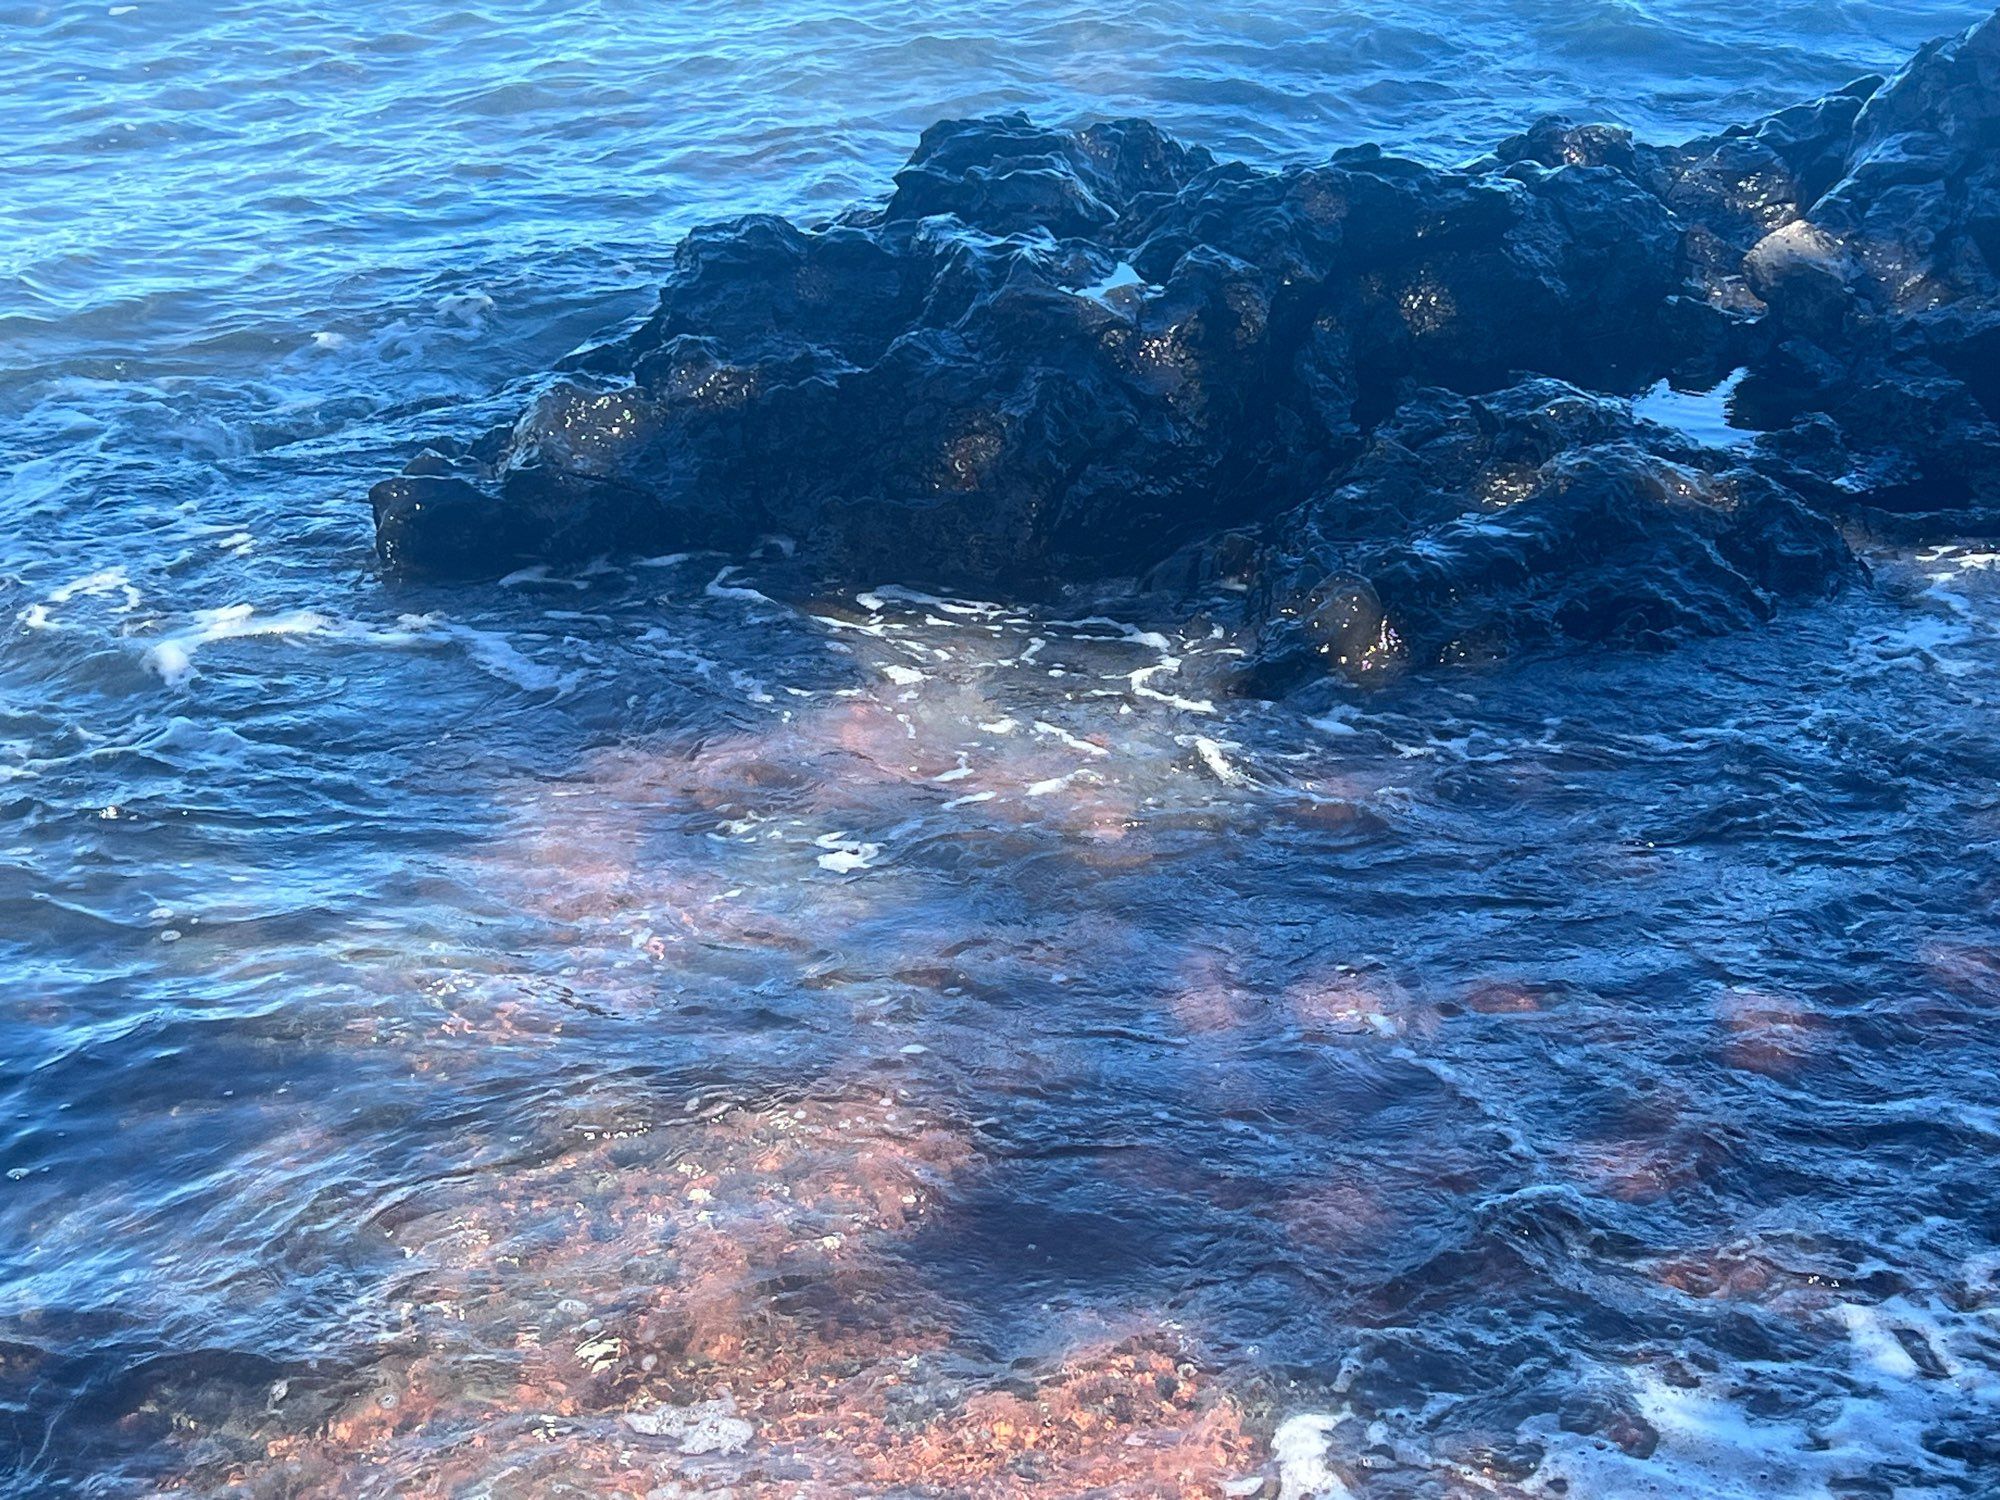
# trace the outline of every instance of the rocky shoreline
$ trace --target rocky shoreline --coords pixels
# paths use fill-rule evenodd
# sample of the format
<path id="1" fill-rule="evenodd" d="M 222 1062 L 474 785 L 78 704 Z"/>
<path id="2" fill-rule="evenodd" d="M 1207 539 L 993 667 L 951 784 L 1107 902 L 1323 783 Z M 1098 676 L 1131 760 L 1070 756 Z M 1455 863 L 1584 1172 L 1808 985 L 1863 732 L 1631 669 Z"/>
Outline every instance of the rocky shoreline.
<path id="1" fill-rule="evenodd" d="M 1447 171 L 1360 147 L 1272 172 L 1218 161 L 1138 120 L 1048 131 L 1019 116 L 940 123 L 925 133 L 888 202 L 807 230 L 764 215 L 695 230 L 679 247 L 657 311 L 643 326 L 578 353 L 513 426 L 427 449 L 371 492 L 381 561 L 391 573 L 489 578 L 525 564 L 696 548 L 749 552 L 776 536 L 811 577 L 916 582 L 1038 598 L 1086 587 L 1157 615 L 1210 616 L 1248 641 L 1238 688 L 1269 695 L 1330 673 L 1364 677 L 1563 642 L 1652 645 L 1740 628 L 1860 581 L 1854 533 L 1908 543 L 2000 531 L 2000 17 L 1925 47 L 1894 79 L 1864 78 L 1817 102 L 1680 146 L 1645 146 L 1619 128 L 1546 118 L 1468 167 Z M 1630 398 L 1658 382 L 1705 389 L 1735 374 L 1734 417 L 1756 440 L 1720 449 L 1634 415 Z"/>

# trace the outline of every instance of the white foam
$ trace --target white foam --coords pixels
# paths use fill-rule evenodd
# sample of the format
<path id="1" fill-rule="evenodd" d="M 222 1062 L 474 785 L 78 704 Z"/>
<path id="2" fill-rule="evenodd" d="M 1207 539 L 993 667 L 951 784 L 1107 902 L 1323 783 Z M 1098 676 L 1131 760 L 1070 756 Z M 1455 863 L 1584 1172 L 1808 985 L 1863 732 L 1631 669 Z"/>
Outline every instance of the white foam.
<path id="1" fill-rule="evenodd" d="M 123 567 L 113 567 L 96 571 L 60 586 L 50 592 L 43 602 L 27 606 L 18 617 L 24 628 L 39 630 L 58 629 L 50 607 L 64 605 L 80 597 L 100 598 L 117 597 L 116 613 L 124 614 L 136 610 L 142 602 L 140 591 L 132 585 Z"/>
<path id="2" fill-rule="evenodd" d="M 400 616 L 398 623 L 411 634 L 399 639 L 406 641 L 431 637 L 447 639 L 460 645 L 475 664 L 489 674 L 532 692 L 552 691 L 562 695 L 575 687 L 580 674 L 561 672 L 522 653 L 505 634 L 450 621 L 434 614 Z M 395 643 L 399 638 L 377 632 L 369 637 L 378 642 Z"/>
<path id="3" fill-rule="evenodd" d="M 768 596 L 753 588 L 726 582 L 731 575 L 739 571 L 735 566 L 726 566 L 720 570 L 706 586 L 704 592 L 708 597 L 744 600 L 765 603 L 772 603 Z"/>
<path id="4" fill-rule="evenodd" d="M 882 852 L 882 844 L 855 840 L 845 833 L 839 832 L 820 836 L 814 840 L 816 846 L 827 851 L 817 857 L 818 866 L 833 873 L 842 874 L 870 868 Z"/>
<path id="5" fill-rule="evenodd" d="M 47 596 L 48 602 L 54 604 L 66 603 L 79 596 L 100 597 L 116 594 L 123 596 L 125 611 L 137 609 L 141 601 L 141 594 L 131 585 L 123 567 L 113 567 L 95 572 L 58 587 Z"/>
<path id="6" fill-rule="evenodd" d="M 1076 736 L 1064 728 L 1046 721 L 1036 720 L 1033 727 L 1037 733 L 1054 738 L 1070 749 L 1096 757 L 1105 757 L 1111 753 L 1106 748 Z M 994 725 L 982 725 L 981 727 L 1000 733 L 1007 732 Z M 1011 728 L 1011 721 L 1003 721 Z"/>
<path id="7" fill-rule="evenodd" d="M 1943 564 L 1938 569 L 1927 574 L 1935 582 L 1954 581 L 1970 573 L 1982 573 L 2000 568 L 2000 552 L 1977 551 L 1954 545 L 1937 547 L 1918 554 L 1918 560 L 1928 564 Z"/>
<path id="8" fill-rule="evenodd" d="M 461 292 L 448 294 L 440 298 L 436 305 L 438 316 L 471 328 L 482 326 L 486 315 L 494 311 L 496 305 L 492 297 L 477 287 Z"/>
<path id="9" fill-rule="evenodd" d="M 311 635 L 328 629 L 327 618 L 307 609 L 260 617 L 249 603 L 196 611 L 193 626 L 157 641 L 145 651 L 145 663 L 170 686 L 179 686 L 194 673 L 194 656 L 202 647 L 216 641 L 265 636 Z"/>
<path id="10" fill-rule="evenodd" d="M 454 624 L 444 632 L 462 644 L 474 663 L 490 674 L 529 691 L 565 692 L 574 687 L 578 674 L 561 672 L 524 655 L 504 634 Z"/>
<path id="11" fill-rule="evenodd" d="M 510 572 L 498 580 L 498 586 L 505 588 L 513 588 L 546 583 L 550 578 L 550 567 L 546 564 L 535 564 Z M 574 586 L 584 587 L 579 581 Z"/>
<path id="12" fill-rule="evenodd" d="M 1052 626 L 1080 630 L 1091 627 L 1109 628 L 1117 633 L 1114 639 L 1148 648 L 1166 655 L 1173 651 L 1173 643 L 1165 636 L 1157 632 L 1144 630 L 1129 623 L 1102 616 L 1090 616 L 1077 619 L 1049 621 Z"/>
<path id="13" fill-rule="evenodd" d="M 1041 797 L 1063 789 L 1085 773 L 1086 768 L 1080 767 L 1059 776 L 1049 778 L 1030 784 L 1025 790 L 1025 794 L 1030 797 Z"/>
<path id="14" fill-rule="evenodd" d="M 1119 261 L 1105 277 L 1087 286 L 1073 289 L 1073 295 L 1111 306 L 1111 294 L 1120 292 L 1135 292 L 1141 296 L 1160 290 L 1157 286 L 1146 281 L 1129 262 Z"/>
<path id="15" fill-rule="evenodd" d="M 1558 1433 L 1548 1422 L 1551 1449 L 1529 1486 L 1535 1494 L 1564 1494 L 1568 1500 L 1620 1500 L 1624 1497 L 1654 1497 L 1663 1500 L 1827 1500 L 1827 1454 L 1808 1451 L 1808 1433 L 1788 1423 L 1758 1421 L 1723 1396 L 1669 1386 L 1648 1371 L 1634 1378 L 1634 1397 L 1641 1416 L 1660 1433 L 1659 1444 L 1649 1458 L 1636 1458 L 1602 1441 Z"/>
<path id="16" fill-rule="evenodd" d="M 1351 736 L 1359 734 L 1359 729 L 1348 720 L 1355 710 L 1343 705 L 1333 709 L 1323 716 L 1306 720 L 1312 727 L 1330 735 L 1339 736 Z"/>
<path id="17" fill-rule="evenodd" d="M 943 613 L 968 617 L 986 618 L 1006 614 L 1001 606 L 983 601 L 951 599 L 894 585 L 886 585 L 855 595 L 857 603 L 873 612 L 881 612 L 888 602 L 920 605 Z"/>
<path id="18" fill-rule="evenodd" d="M 404 647 L 442 641 L 457 644 L 480 669 L 525 690 L 567 693 L 577 684 L 579 673 L 559 671 L 522 653 L 505 634 L 453 622 L 434 614 L 399 616 L 393 628 L 330 618 L 310 609 L 263 614 L 247 603 L 194 612 L 192 625 L 154 641 L 144 652 L 145 664 L 171 686 L 179 686 L 195 673 L 195 657 L 201 649 L 217 641 L 264 637 L 319 638 L 339 643 Z"/>
<path id="19" fill-rule="evenodd" d="M 902 626 L 895 623 L 876 620 L 862 621 L 845 620 L 832 616 L 814 614 L 812 618 L 819 623 L 836 630 L 853 631 L 879 639 L 886 639 L 891 632 L 901 630 Z"/>
<path id="20" fill-rule="evenodd" d="M 1636 1410 L 1661 1436 L 1650 1458 L 1637 1459 L 1605 1444 L 1557 1431 L 1548 1419 L 1528 1425 L 1550 1448 L 1531 1489 L 1553 1495 L 1557 1479 L 1567 1500 L 1611 1500 L 1637 1496 L 1700 1500 L 1833 1500 L 1855 1476 L 1894 1470 L 1911 1479 L 1896 1490 L 1899 1500 L 1921 1500 L 1963 1493 L 1964 1465 L 1935 1451 L 1924 1439 L 1939 1426 L 1989 1430 L 2000 1410 L 2000 1371 L 1992 1364 L 1993 1312 L 1951 1313 L 1898 1297 L 1879 1304 L 1843 1304 L 1833 1310 L 1849 1337 L 1847 1391 L 1822 1400 L 1789 1421 L 1753 1416 L 1720 1380 L 1697 1390 L 1670 1385 L 1649 1369 L 1628 1376 Z M 1929 1349 L 1928 1372 L 1912 1356 L 1904 1338 Z"/>
<path id="21" fill-rule="evenodd" d="M 1327 1462 L 1328 1439 L 1339 1419 L 1325 1414 L 1298 1414 L 1286 1419 L 1275 1431 L 1271 1450 L 1278 1467 L 1279 1489 L 1278 1500 L 1352 1500 L 1352 1491 Z"/>
<path id="22" fill-rule="evenodd" d="M 1192 744 L 1205 767 L 1224 785 L 1234 786 L 1243 784 L 1249 779 L 1226 759 L 1221 743 L 1203 736 L 1194 736 Z"/>
<path id="23" fill-rule="evenodd" d="M 147 664 L 158 673 L 168 686 L 178 686 L 193 673 L 192 652 L 178 641 L 168 640 L 157 644 L 148 651 L 146 658 Z"/>
<path id="24" fill-rule="evenodd" d="M 1180 658 L 1170 656 L 1157 664 L 1137 670 L 1129 674 L 1127 679 L 1135 696 L 1161 702 L 1184 711 L 1211 715 L 1216 712 L 1214 704 L 1208 700 L 1190 699 L 1155 689 L 1149 685 L 1151 678 L 1158 674 L 1177 671 L 1181 664 Z"/>

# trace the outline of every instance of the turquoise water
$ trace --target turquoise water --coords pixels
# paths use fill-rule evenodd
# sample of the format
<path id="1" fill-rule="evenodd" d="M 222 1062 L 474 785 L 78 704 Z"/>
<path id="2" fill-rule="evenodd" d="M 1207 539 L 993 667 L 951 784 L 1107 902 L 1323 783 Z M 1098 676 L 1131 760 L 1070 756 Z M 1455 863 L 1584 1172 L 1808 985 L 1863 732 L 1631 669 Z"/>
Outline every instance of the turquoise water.
<path id="1" fill-rule="evenodd" d="M 878 195 L 925 124 L 1010 107 L 1057 121 L 1139 113 L 1220 152 L 1268 162 L 1373 137 L 1436 161 L 1468 158 L 1553 107 L 1671 138 L 1723 126 L 1882 67 L 1980 12 L 1964 5 L 1127 6 L 1115 16 L 1042 1 L 1002 5 L 0 6 L 0 1100 L 0 1488 L 9 1494 L 793 1494 L 1213 1493 L 1319 1450 L 1354 1494 L 1977 1495 L 1995 1491 L 1996 1046 L 2000 929 L 1992 915 L 2000 569 L 1972 549 L 1877 555 L 1873 591 L 1669 658 L 1574 659 L 1418 681 L 1310 711 L 1203 699 L 1201 659 L 1233 644 L 882 587 L 803 608 L 766 599 L 738 559 L 655 559 L 453 590 L 378 579 L 363 494 L 425 437 L 511 416 L 541 369 L 646 305 L 682 230 L 752 208 L 812 217 Z M 627 1417 L 725 1399 L 754 1436 L 697 1453 Z"/>

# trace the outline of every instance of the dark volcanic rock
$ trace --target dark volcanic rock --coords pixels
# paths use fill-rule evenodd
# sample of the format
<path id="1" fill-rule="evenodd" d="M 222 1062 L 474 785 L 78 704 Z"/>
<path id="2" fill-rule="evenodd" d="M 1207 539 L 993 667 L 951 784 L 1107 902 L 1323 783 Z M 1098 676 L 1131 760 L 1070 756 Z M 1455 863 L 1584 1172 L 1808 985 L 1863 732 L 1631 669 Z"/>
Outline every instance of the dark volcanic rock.
<path id="1" fill-rule="evenodd" d="M 1860 574 L 1840 537 L 1780 484 L 1661 427 L 1634 419 L 1627 404 L 1543 378 L 1475 399 L 1440 390 L 1420 391 L 1374 434 L 1368 449 L 1339 482 L 1287 514 L 1255 564 L 1254 616 L 1263 622 L 1260 647 L 1246 667 L 1246 687 L 1271 694 L 1327 672 L 1364 676 L 1395 666 L 1481 659 L 1560 639 L 1645 646 L 1736 629 L 1770 618 L 1780 600 L 1824 598 Z"/>
<path id="2" fill-rule="evenodd" d="M 1193 602 L 1229 581 L 1262 632 L 1248 684 L 1275 691 L 1307 672 L 1459 659 L 1550 640 L 1656 642 L 1765 620 L 1781 599 L 1825 596 L 1859 574 L 1828 515 L 1911 535 L 1981 527 L 1999 510 L 2000 299 L 1989 254 L 2000 254 L 2000 22 L 1926 48 L 1895 80 L 1865 79 L 1817 103 L 1677 148 L 1640 145 L 1619 128 L 1545 119 L 1460 172 L 1359 149 L 1273 172 L 1217 162 L 1137 121 L 1049 131 L 1020 116 L 943 123 L 927 131 L 886 204 L 808 231 L 766 215 L 697 230 L 681 244 L 655 315 L 632 334 L 581 353 L 518 421 L 460 452 L 429 450 L 373 491 L 381 556 L 390 569 L 474 576 L 634 549 L 745 548 L 780 533 L 821 573 L 1039 592 L 1076 581 L 1142 577 Z M 1716 378 L 1747 366 L 1738 409 L 1772 431 L 1746 460 L 1633 421 L 1625 397 L 1666 375 Z"/>
<path id="3" fill-rule="evenodd" d="M 1324 482 L 1411 379 L 1486 383 L 1521 368 L 1610 380 L 1626 362 L 1633 318 L 1654 322 L 1674 283 L 1675 232 L 1661 205 L 1624 179 L 1521 168 L 1518 175 L 1474 179 L 1364 152 L 1274 174 L 1210 165 L 1135 124 L 1055 138 L 1015 119 L 934 129 L 883 216 L 807 232 L 765 217 L 695 232 L 681 247 L 658 313 L 629 340 L 593 352 L 588 377 L 545 392 L 479 472 L 417 473 L 375 491 L 384 556 L 391 564 L 484 574 L 529 557 L 562 559 L 633 547 L 739 546 L 780 531 L 833 571 L 913 570 L 938 582 L 1022 588 L 1131 571 L 1220 521 L 1276 516 Z M 493 495 L 491 529 L 468 524 L 479 485 Z"/>
<path id="4" fill-rule="evenodd" d="M 908 165 L 896 175 L 896 190 L 880 219 L 893 223 L 946 214 L 991 236 L 1043 231 L 1057 237 L 1088 237 L 1103 233 L 1139 200 L 1177 193 L 1197 172 L 1214 164 L 1206 150 L 1184 148 L 1144 121 L 1125 121 L 1094 125 L 1074 133 L 1044 129 L 1018 114 L 997 119 L 944 121 L 926 130 Z"/>

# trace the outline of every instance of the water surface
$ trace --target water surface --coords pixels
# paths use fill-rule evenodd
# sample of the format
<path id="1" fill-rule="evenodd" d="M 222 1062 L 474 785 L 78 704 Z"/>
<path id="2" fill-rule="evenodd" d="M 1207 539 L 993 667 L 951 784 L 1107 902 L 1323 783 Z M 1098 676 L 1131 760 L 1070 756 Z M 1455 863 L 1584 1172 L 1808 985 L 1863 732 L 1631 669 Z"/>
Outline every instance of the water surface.
<path id="1" fill-rule="evenodd" d="M 1322 1442 L 1354 1495 L 1979 1496 L 2000 1486 L 1995 1194 L 2000 571 L 1975 550 L 1876 555 L 1874 588 L 1756 635 L 1656 657 L 1568 657 L 1275 706 L 1210 701 L 1206 668 L 1239 642 L 924 594 L 920 579 L 787 604 L 754 561 L 669 557 L 452 589 L 378 579 L 362 494 L 425 436 L 511 416 L 538 372 L 589 334 L 645 308 L 680 231 L 753 207 L 813 216 L 880 193 L 920 129 L 938 116 L 1020 106 L 1053 121 L 1142 113 L 1218 151 L 1267 162 L 1374 137 L 1438 161 L 1470 157 L 1549 107 L 1685 136 L 1830 88 L 1976 16 L 1967 5 L 1409 4 L 1287 13 L 1235 5 L 606 4 L 0 6 L 0 505 L 0 1476 L 15 1495 L 255 1494 L 1212 1494 L 1286 1463 L 1307 1488 Z"/>

